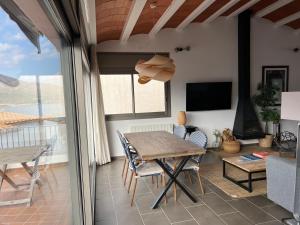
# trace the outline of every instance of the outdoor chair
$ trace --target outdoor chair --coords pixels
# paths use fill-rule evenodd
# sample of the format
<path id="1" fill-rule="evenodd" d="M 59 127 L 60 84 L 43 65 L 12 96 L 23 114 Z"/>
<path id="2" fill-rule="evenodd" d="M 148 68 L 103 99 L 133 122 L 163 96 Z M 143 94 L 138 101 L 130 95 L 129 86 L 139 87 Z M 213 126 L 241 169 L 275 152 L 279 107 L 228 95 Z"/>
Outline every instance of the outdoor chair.
<path id="1" fill-rule="evenodd" d="M 57 141 L 57 136 L 55 135 L 54 134 L 51 138 L 45 141 L 46 142 L 45 144 L 44 151 L 41 164 L 43 165 L 43 169 L 39 170 L 43 173 L 43 178 L 47 183 L 52 193 L 53 191 L 53 190 L 48 178 L 50 173 L 56 185 L 58 185 L 58 182 L 55 174 L 53 169 L 52 168 L 52 160 L 55 148 Z"/>

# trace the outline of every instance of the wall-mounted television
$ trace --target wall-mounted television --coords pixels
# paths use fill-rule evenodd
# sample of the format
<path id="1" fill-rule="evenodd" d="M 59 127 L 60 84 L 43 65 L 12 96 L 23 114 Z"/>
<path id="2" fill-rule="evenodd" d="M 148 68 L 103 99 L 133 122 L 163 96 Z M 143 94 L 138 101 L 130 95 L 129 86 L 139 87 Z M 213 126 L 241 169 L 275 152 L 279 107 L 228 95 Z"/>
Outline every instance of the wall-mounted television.
<path id="1" fill-rule="evenodd" d="M 231 109 L 232 89 L 232 82 L 210 82 L 206 83 L 186 83 L 186 111 L 196 111 L 217 110 L 222 110 Z"/>

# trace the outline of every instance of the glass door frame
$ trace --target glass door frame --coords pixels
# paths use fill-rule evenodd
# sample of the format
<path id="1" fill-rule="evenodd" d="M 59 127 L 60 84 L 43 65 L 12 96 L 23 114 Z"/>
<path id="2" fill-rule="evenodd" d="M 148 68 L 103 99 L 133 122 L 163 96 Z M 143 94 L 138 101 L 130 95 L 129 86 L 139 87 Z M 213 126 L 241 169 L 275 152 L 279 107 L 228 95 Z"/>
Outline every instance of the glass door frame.
<path id="1" fill-rule="evenodd" d="M 79 38 L 72 38 L 76 35 L 72 33 L 66 18 L 62 17 L 61 8 L 58 8 L 54 0 L 42 0 L 40 2 L 45 12 L 60 35 L 63 39 L 61 55 L 61 69 L 63 76 L 66 116 L 68 146 L 69 166 L 71 192 L 73 225 L 93 225 L 94 215 L 92 208 L 92 202 L 90 190 L 90 182 L 86 182 L 86 170 L 85 166 L 88 159 L 88 155 L 84 154 L 84 150 L 88 149 L 85 112 L 84 108 L 84 89 L 82 79 L 83 74 L 82 67 L 83 63 L 82 46 Z"/>

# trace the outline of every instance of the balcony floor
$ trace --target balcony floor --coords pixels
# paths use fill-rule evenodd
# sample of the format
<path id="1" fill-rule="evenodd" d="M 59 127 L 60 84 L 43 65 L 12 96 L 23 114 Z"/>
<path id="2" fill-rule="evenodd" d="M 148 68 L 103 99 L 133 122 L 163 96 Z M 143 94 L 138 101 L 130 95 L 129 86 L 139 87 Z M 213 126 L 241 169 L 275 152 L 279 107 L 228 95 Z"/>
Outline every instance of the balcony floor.
<path id="1" fill-rule="evenodd" d="M 176 203 L 173 198 L 173 192 L 169 191 L 167 204 L 162 203 L 159 209 L 153 210 L 150 208 L 152 203 L 160 190 L 161 184 L 157 189 L 156 184 L 152 184 L 151 178 L 144 178 L 138 182 L 136 200 L 133 207 L 130 207 L 130 198 L 125 188 L 122 183 L 121 173 L 123 160 L 116 160 L 111 163 L 97 168 L 96 199 L 96 225 L 168 225 L 172 224 L 181 225 L 242 225 L 258 224 L 269 225 L 280 225 L 281 218 L 291 217 L 291 214 L 279 206 L 270 201 L 264 196 L 260 196 L 241 199 L 233 199 L 216 187 L 204 180 L 204 183 L 206 192 L 204 196 L 201 196 L 199 188 L 195 179 L 192 185 L 183 175 L 181 179 L 196 193 L 199 201 L 196 203 L 191 202 L 185 195 L 180 193 L 180 189 L 177 190 L 178 199 Z"/>
<path id="2" fill-rule="evenodd" d="M 31 207 L 26 207 L 26 205 L 6 206 L 0 207 L 0 225 L 71 225 L 71 213 L 70 190 L 68 169 L 66 164 L 53 164 L 51 167 L 57 180 L 57 184 L 49 169 L 47 173 L 46 173 L 41 170 L 41 180 L 43 184 L 40 188 L 36 185 L 33 196 Z M 26 197 L 28 193 L 24 191 L 14 191 L 4 180 L 2 189 L 0 193 L 0 201 L 22 198 Z M 7 172 L 7 175 L 17 183 L 24 183 L 29 181 L 29 175 L 22 169 L 12 169 Z M 47 176 L 48 182 L 45 179 Z"/>

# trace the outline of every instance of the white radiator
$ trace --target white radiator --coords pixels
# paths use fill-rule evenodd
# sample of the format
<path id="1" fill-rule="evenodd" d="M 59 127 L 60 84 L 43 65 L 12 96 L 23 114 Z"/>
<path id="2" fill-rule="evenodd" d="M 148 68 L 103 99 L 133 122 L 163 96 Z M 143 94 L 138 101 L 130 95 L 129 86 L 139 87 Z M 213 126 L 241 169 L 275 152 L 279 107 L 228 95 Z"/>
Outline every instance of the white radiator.
<path id="1" fill-rule="evenodd" d="M 130 131 L 131 132 L 139 132 L 156 131 L 166 131 L 172 133 L 173 133 L 173 124 L 148 124 L 146 125 L 141 125 L 131 126 Z"/>

